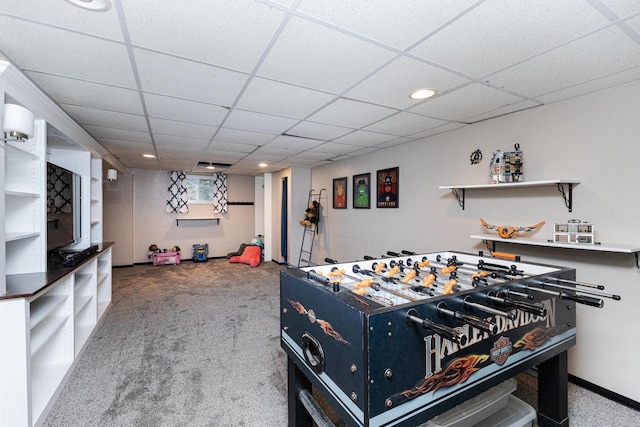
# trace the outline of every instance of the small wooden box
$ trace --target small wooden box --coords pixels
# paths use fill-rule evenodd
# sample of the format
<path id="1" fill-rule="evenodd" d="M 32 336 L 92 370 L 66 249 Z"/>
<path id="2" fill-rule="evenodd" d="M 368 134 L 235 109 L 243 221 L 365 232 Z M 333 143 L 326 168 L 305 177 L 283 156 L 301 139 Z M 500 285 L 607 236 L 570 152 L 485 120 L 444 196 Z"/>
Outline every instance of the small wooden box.
<path id="1" fill-rule="evenodd" d="M 153 253 L 152 257 L 154 266 L 163 265 L 171 265 L 180 264 L 180 252 L 172 252 L 168 251 L 170 252 Z"/>

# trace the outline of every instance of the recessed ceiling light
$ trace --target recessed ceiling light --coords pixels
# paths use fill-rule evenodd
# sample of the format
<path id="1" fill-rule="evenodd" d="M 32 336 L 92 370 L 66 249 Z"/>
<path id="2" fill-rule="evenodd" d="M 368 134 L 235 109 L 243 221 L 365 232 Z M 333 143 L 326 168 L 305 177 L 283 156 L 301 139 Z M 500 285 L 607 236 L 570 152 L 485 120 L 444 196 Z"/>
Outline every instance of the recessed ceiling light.
<path id="1" fill-rule="evenodd" d="M 263 168 L 268 166 L 268 164 L 264 163 L 260 163 L 258 166 Z"/>
<path id="2" fill-rule="evenodd" d="M 68 2 L 76 6 L 87 10 L 99 12 L 109 10 L 111 7 L 111 0 L 65 0 Z"/>
<path id="3" fill-rule="evenodd" d="M 157 157 L 153 154 L 143 154 L 143 157 L 148 158 L 155 158 Z"/>
<path id="4" fill-rule="evenodd" d="M 213 170 L 215 169 L 215 166 L 214 166 L 210 164 L 211 165 L 206 166 L 206 169 Z"/>
<path id="5" fill-rule="evenodd" d="M 424 89 L 419 89 L 414 91 L 409 95 L 411 99 L 418 100 L 422 100 L 427 99 L 432 97 L 437 94 L 436 90 L 423 88 Z"/>

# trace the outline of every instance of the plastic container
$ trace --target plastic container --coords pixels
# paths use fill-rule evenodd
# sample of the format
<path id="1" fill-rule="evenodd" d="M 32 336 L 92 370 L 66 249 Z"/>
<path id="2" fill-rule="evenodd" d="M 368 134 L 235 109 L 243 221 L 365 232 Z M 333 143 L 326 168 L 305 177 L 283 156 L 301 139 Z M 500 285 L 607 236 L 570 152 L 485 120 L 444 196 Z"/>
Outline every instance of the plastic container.
<path id="1" fill-rule="evenodd" d="M 152 253 L 153 262 L 154 266 L 165 265 L 171 265 L 180 264 L 180 252 L 172 252 L 168 251 L 170 252 Z"/>
<path id="2" fill-rule="evenodd" d="M 500 410 L 476 425 L 476 427 L 537 427 L 537 414 L 534 408 L 516 397 L 512 395 L 510 395 L 506 406 Z"/>
<path id="3" fill-rule="evenodd" d="M 420 426 L 421 427 L 471 427 L 476 425 L 506 407 L 512 392 L 516 390 L 517 386 L 517 382 L 514 377 L 472 398 L 444 413 L 437 416 Z"/>

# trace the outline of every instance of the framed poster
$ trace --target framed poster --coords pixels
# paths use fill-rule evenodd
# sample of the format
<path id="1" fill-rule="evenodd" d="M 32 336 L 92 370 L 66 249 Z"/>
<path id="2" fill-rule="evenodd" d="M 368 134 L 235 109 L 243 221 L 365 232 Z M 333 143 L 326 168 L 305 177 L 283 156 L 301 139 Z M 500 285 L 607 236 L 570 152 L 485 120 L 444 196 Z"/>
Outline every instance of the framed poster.
<path id="1" fill-rule="evenodd" d="M 371 173 L 363 173 L 365 174 L 353 175 L 353 208 L 360 209 L 370 209 L 370 189 Z"/>
<path id="2" fill-rule="evenodd" d="M 333 179 L 333 209 L 347 209 L 347 177 Z"/>
<path id="3" fill-rule="evenodd" d="M 377 208 L 398 208 L 399 204 L 399 185 L 398 181 L 399 177 L 399 167 L 394 168 L 377 170 Z"/>

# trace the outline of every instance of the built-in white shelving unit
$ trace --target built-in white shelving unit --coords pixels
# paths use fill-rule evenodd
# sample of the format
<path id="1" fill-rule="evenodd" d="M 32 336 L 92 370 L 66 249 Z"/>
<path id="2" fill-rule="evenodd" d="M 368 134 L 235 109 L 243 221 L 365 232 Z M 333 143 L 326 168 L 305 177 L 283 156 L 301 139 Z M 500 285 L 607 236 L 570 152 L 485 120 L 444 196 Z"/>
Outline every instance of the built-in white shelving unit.
<path id="1" fill-rule="evenodd" d="M 4 164 L 0 176 L 0 235 L 5 239 L 0 253 L 0 426 L 29 427 L 41 424 L 111 301 L 111 243 L 102 243 L 102 155 L 107 153 L 75 122 L 16 69 L 5 61 L 0 61 L 0 101 L 19 104 L 31 110 L 35 116 L 33 137 L 23 142 L 0 142 L 0 161 Z M 65 267 L 47 258 L 47 205 L 46 171 L 48 160 L 81 176 L 81 239 L 71 249 L 83 249 L 98 243 L 98 252 L 73 267 Z M 0 123 L 4 109 L 0 107 Z"/>

